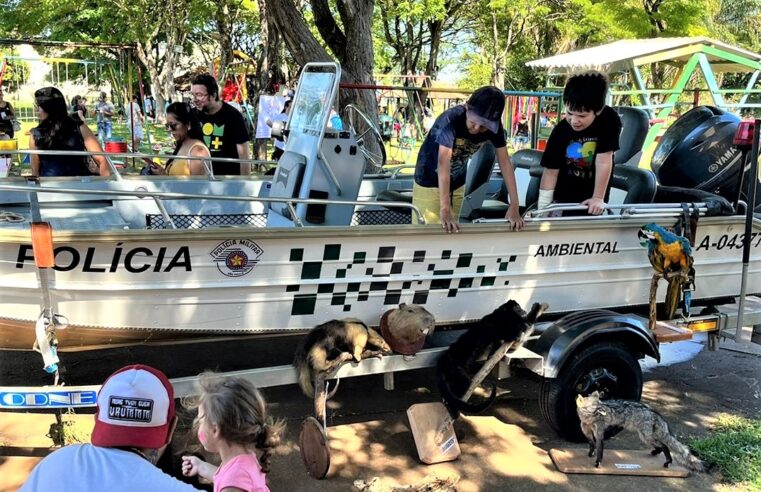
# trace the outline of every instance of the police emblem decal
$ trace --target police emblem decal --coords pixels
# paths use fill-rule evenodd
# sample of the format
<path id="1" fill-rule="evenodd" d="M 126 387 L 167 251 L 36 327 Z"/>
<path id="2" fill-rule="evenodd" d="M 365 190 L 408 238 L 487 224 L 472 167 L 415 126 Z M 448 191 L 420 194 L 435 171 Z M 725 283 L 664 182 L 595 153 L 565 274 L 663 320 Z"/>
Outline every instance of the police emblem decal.
<path id="1" fill-rule="evenodd" d="M 239 277 L 244 276 L 250 272 L 254 268 L 261 258 L 263 251 L 257 244 L 250 240 L 246 239 L 231 239 L 222 242 L 218 245 L 209 253 L 213 260 L 216 264 L 219 271 L 224 275 L 230 277 Z"/>

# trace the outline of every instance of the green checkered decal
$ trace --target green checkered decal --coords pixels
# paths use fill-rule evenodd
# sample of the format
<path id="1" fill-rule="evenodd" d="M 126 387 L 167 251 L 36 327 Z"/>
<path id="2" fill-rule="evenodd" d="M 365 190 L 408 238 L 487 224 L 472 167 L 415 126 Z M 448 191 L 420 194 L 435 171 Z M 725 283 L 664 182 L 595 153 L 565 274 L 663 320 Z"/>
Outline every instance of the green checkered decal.
<path id="1" fill-rule="evenodd" d="M 381 246 L 371 251 L 345 251 L 341 244 L 325 244 L 321 251 L 310 248 L 294 248 L 290 250 L 290 262 L 299 264 L 300 280 L 324 280 L 317 283 L 294 283 L 286 286 L 286 293 L 293 293 L 291 315 L 314 315 L 318 302 L 333 306 L 341 306 L 344 313 L 352 310 L 352 303 L 367 302 L 371 295 L 374 299 L 380 293 L 383 297 L 383 305 L 396 305 L 403 301 L 426 305 L 430 291 L 446 291 L 446 296 L 452 298 L 458 295 L 459 290 L 495 286 L 497 275 L 484 274 L 488 272 L 506 272 L 510 264 L 516 261 L 516 255 L 497 259 L 496 264 L 486 265 L 477 261 L 471 253 L 459 253 L 448 249 L 435 251 L 417 250 L 406 253 L 405 258 L 398 254 L 395 246 Z M 410 275 L 432 275 L 434 279 L 410 280 Z M 473 277 L 451 278 L 455 274 L 459 275 L 473 273 Z M 504 280 L 504 285 L 508 285 L 510 280 Z"/>

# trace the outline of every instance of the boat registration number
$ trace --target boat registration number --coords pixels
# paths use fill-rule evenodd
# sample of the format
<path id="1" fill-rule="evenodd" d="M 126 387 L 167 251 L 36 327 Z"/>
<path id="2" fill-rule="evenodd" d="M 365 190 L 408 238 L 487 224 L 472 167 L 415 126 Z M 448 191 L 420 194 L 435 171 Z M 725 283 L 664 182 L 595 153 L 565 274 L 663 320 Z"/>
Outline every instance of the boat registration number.
<path id="1" fill-rule="evenodd" d="M 717 236 L 706 235 L 697 247 L 696 251 L 712 249 L 718 250 L 731 249 L 742 249 L 745 238 L 745 233 L 741 234 L 724 234 Z M 761 233 L 754 233 L 751 234 L 750 241 L 751 246 L 755 248 L 761 245 Z"/>

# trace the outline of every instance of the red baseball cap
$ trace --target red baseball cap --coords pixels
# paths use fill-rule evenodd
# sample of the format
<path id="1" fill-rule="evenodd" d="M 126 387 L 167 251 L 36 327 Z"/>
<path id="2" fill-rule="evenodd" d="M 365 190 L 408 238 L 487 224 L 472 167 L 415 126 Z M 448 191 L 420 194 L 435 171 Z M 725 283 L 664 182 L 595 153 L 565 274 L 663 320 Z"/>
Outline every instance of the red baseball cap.
<path id="1" fill-rule="evenodd" d="M 119 369 L 106 380 L 98 393 L 97 402 L 97 411 L 95 425 L 91 438 L 92 444 L 103 447 L 116 447 L 127 446 L 143 448 L 157 449 L 167 444 L 170 438 L 169 433 L 175 414 L 173 387 L 165 374 L 154 368 L 144 365 L 131 365 Z"/>

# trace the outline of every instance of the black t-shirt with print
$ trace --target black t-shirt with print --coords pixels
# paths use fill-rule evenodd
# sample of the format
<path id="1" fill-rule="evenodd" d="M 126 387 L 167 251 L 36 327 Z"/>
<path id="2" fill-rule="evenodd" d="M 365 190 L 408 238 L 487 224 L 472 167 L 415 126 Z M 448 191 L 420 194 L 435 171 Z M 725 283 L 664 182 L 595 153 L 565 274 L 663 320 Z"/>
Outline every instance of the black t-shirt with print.
<path id="1" fill-rule="evenodd" d="M 438 187 L 438 178 L 437 173 L 439 145 L 452 149 L 450 180 L 450 192 L 464 186 L 466 180 L 468 159 L 487 141 L 491 141 L 496 148 L 501 148 L 506 146 L 504 130 L 501 122 L 496 134 L 487 131 L 479 134 L 471 134 L 468 130 L 466 124 L 466 109 L 464 105 L 458 105 L 444 112 L 437 118 L 422 145 L 418 155 L 414 179 L 418 185 L 426 187 Z"/>
<path id="2" fill-rule="evenodd" d="M 579 203 L 592 197 L 594 193 L 596 167 L 595 162 L 597 154 L 619 150 L 619 138 L 622 126 L 619 116 L 612 108 L 605 106 L 589 127 L 581 131 L 575 131 L 564 118 L 552 131 L 540 164 L 547 169 L 560 169 L 553 199 L 558 203 Z M 608 201 L 610 183 L 608 183 L 604 200 Z"/>
<path id="3" fill-rule="evenodd" d="M 197 115 L 201 124 L 204 142 L 208 148 L 212 157 L 221 157 L 238 159 L 237 144 L 248 142 L 249 138 L 244 119 L 240 112 L 227 103 L 223 103 L 222 108 L 214 114 L 210 114 L 198 111 Z M 236 163 L 220 161 L 213 161 L 213 170 L 215 175 L 240 175 L 240 164 Z"/>

